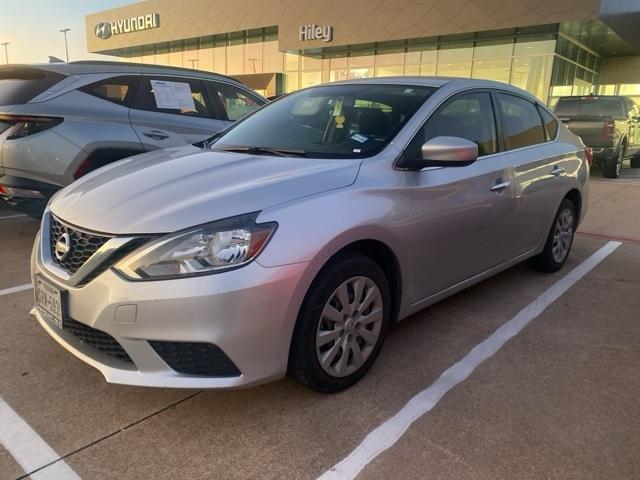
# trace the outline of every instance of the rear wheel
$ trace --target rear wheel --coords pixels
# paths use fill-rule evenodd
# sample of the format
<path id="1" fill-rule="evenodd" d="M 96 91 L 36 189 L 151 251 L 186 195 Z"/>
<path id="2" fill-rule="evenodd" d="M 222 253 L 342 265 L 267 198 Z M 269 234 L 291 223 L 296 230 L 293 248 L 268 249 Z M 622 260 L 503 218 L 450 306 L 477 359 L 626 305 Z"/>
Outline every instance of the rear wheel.
<path id="1" fill-rule="evenodd" d="M 569 199 L 565 198 L 562 202 L 557 212 L 543 251 L 538 255 L 529 259 L 529 264 L 534 268 L 541 271 L 549 273 L 556 272 L 561 269 L 569 255 L 571 249 L 575 231 L 577 225 L 575 204 Z"/>
<path id="2" fill-rule="evenodd" d="M 391 317 L 391 297 L 388 282 L 382 269 L 370 258 L 357 254 L 346 254 L 336 258 L 321 272 L 310 288 L 300 312 L 292 340 L 288 375 L 304 385 L 324 393 L 338 392 L 352 386 L 364 376 L 374 362 L 382 346 Z"/>
<path id="3" fill-rule="evenodd" d="M 603 176 L 606 178 L 618 178 L 620 175 L 626 151 L 626 145 L 621 145 L 620 147 L 614 156 L 606 161 L 603 166 Z"/>

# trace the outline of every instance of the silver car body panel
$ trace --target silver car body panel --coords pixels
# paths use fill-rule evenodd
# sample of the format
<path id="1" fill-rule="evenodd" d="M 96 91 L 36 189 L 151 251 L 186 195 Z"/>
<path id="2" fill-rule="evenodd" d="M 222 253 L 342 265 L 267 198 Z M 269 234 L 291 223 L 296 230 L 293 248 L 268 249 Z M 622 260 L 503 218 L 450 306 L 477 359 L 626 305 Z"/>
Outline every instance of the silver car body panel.
<path id="1" fill-rule="evenodd" d="M 138 369 L 122 369 L 80 348 L 49 324 L 46 329 L 68 349 L 101 370 L 108 381 L 144 385 L 215 387 L 223 388 L 252 385 L 285 375 L 290 342 L 300 306 L 314 278 L 331 257 L 354 242 L 372 241 L 389 248 L 397 262 L 401 292 L 396 318 L 402 319 L 428 305 L 540 252 L 562 199 L 574 189 L 581 196 L 581 218 L 586 214 L 589 169 L 580 140 L 560 124 L 556 139 L 542 144 L 482 157 L 467 167 L 433 167 L 418 171 L 405 171 L 394 167 L 402 149 L 429 116 L 450 96 L 474 88 L 491 88 L 512 92 L 535 101 L 527 92 L 496 82 L 456 79 L 400 78 L 345 82 L 441 86 L 381 153 L 363 160 L 332 160 L 272 157 L 187 149 L 153 153 L 97 171 L 59 193 L 49 207 L 62 220 L 96 231 L 125 235 L 168 232 L 238 214 L 260 211 L 257 222 L 278 222 L 277 233 L 255 261 L 235 271 L 188 279 L 147 282 L 128 282 L 109 269 L 80 289 L 69 288 L 69 316 L 113 335 L 130 353 Z M 242 379 L 195 379 L 170 371 L 144 343 L 144 338 L 210 341 L 221 347 L 242 371 Z M 119 325 L 114 318 L 115 307 L 131 303 L 137 304 L 138 319 L 134 325 Z M 32 259 L 33 272 L 67 289 L 37 258 L 38 241 Z"/>

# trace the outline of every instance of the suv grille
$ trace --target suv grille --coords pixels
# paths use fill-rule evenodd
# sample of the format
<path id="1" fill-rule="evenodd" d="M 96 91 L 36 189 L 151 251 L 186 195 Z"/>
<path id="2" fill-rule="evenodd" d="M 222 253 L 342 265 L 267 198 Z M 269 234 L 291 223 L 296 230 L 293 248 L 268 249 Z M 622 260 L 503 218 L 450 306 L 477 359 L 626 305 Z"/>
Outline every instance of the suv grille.
<path id="1" fill-rule="evenodd" d="M 242 375 L 237 367 L 221 349 L 215 345 L 207 343 L 175 342 L 161 341 L 149 341 L 150 345 L 163 360 L 166 363 L 174 370 L 180 373 L 203 376 L 222 377 L 236 377 Z"/>
<path id="2" fill-rule="evenodd" d="M 63 323 L 63 329 L 76 336 L 79 340 L 88 345 L 105 354 L 118 359 L 132 363 L 131 358 L 117 341 L 107 333 L 101 331 L 67 317 Z"/>
<path id="3" fill-rule="evenodd" d="M 111 237 L 97 235 L 74 229 L 58 221 L 55 217 L 51 216 L 50 237 L 50 244 L 51 256 L 53 260 L 68 273 L 72 275 L 85 264 L 90 257 L 108 241 Z M 60 260 L 56 257 L 55 246 L 57 241 L 65 233 L 69 235 L 70 243 L 70 249 L 68 254 L 64 259 Z"/>

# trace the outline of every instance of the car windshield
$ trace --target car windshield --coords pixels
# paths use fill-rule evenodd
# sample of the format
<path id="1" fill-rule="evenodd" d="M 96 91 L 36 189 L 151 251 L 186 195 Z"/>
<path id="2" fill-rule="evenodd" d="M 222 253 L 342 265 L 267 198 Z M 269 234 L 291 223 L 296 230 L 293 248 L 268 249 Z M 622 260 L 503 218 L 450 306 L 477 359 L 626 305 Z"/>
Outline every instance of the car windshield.
<path id="1" fill-rule="evenodd" d="M 607 116 L 620 117 L 624 116 L 622 101 L 618 98 L 596 97 L 585 97 L 580 99 L 574 98 L 561 98 L 558 102 L 554 111 L 557 116 Z"/>
<path id="2" fill-rule="evenodd" d="M 210 139 L 214 150 L 249 151 L 257 153 L 292 155 L 327 158 L 360 158 L 376 154 L 389 143 L 408 120 L 436 89 L 432 87 L 405 85 L 366 84 L 320 86 L 293 93 L 265 107 L 233 126 L 220 136 Z"/>

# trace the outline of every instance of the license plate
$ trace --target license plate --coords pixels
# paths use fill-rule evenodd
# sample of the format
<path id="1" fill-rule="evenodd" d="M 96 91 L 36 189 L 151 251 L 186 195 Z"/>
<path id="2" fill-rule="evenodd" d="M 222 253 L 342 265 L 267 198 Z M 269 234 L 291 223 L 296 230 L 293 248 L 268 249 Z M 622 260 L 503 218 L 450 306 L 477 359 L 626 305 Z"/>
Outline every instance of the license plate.
<path id="1" fill-rule="evenodd" d="M 35 297 L 35 301 L 36 307 L 45 319 L 62 329 L 65 310 L 66 291 L 61 290 L 44 280 L 40 276 L 36 276 L 34 281 Z"/>

